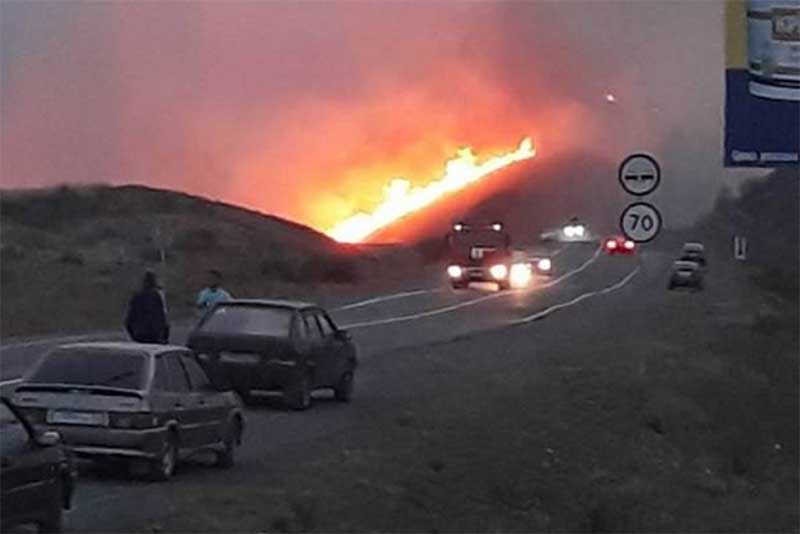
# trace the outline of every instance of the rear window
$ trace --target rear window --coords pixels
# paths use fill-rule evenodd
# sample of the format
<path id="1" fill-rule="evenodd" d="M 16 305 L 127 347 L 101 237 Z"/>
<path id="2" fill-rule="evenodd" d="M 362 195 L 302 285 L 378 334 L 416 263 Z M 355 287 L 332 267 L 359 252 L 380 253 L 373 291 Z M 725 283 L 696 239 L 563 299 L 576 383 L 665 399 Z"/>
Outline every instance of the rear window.
<path id="1" fill-rule="evenodd" d="M 137 390 L 142 389 L 145 377 L 146 359 L 143 354 L 120 352 L 111 350 L 73 349 L 57 350 L 45 356 L 41 364 L 30 378 L 29 382 L 40 383 L 57 383 L 81 385 L 93 385 Z"/>
<path id="2" fill-rule="evenodd" d="M 293 314 L 291 309 L 279 307 L 251 306 L 226 306 L 218 306 L 206 319 L 200 327 L 200 332 L 211 333 L 257 335 L 275 337 L 288 337 Z"/>

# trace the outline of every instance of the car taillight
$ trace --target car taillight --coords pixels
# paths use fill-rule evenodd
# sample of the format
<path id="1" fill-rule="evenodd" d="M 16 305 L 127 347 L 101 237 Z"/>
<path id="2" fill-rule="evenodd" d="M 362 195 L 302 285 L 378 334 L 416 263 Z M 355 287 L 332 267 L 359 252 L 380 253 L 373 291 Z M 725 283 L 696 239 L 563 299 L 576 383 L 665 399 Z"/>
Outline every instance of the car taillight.
<path id="1" fill-rule="evenodd" d="M 151 413 L 109 413 L 109 423 L 111 427 L 122 429 L 143 429 L 152 428 L 158 426 L 158 417 Z"/>
<path id="2" fill-rule="evenodd" d="M 606 248 L 610 250 L 616 249 L 617 248 L 617 244 L 616 240 L 608 240 L 606 243 Z"/>
<path id="3" fill-rule="evenodd" d="M 629 240 L 626 240 L 624 243 L 624 247 L 628 250 L 633 250 L 635 246 L 634 242 Z"/>

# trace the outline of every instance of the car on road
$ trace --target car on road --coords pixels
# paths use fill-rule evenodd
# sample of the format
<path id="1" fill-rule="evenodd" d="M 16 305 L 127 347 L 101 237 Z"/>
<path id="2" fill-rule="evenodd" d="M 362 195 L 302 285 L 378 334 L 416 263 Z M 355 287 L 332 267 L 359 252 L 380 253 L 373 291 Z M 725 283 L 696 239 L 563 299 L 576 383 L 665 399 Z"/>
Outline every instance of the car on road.
<path id="1" fill-rule="evenodd" d="M 593 241 L 593 237 L 586 223 L 581 221 L 578 217 L 572 217 L 568 222 L 559 228 L 548 230 L 541 233 L 539 238 L 543 241 L 556 241 L 570 243 L 587 243 Z"/>
<path id="2" fill-rule="evenodd" d="M 681 287 L 692 289 L 696 291 L 701 291 L 704 287 L 703 272 L 701 267 L 697 262 L 691 261 L 678 260 L 673 263 L 667 289 L 672 290 Z"/>
<path id="3" fill-rule="evenodd" d="M 325 310 L 315 304 L 278 300 L 232 300 L 219 303 L 204 316 L 189 335 L 188 345 L 197 355 L 200 362 L 214 381 L 235 389 L 247 403 L 254 391 L 281 392 L 288 407 L 298 410 L 308 409 L 312 401 L 311 392 L 318 389 L 332 389 L 336 400 L 348 403 L 353 395 L 355 372 L 357 364 L 357 349 L 348 331 L 338 328 Z"/>
<path id="4" fill-rule="evenodd" d="M 682 247 L 680 259 L 682 261 L 692 261 L 698 263 L 704 270 L 707 266 L 707 262 L 704 245 L 697 242 L 687 242 Z"/>
<path id="5" fill-rule="evenodd" d="M 478 224 L 456 223 L 447 237 L 449 259 L 447 270 L 447 275 L 453 289 L 464 289 L 474 282 L 486 282 L 496 284 L 499 290 L 506 290 L 515 287 L 524 287 L 529 281 L 532 273 L 530 261 L 519 259 L 518 253 L 512 250 L 510 236 L 501 223 L 495 222 L 488 224 Z"/>
<path id="6" fill-rule="evenodd" d="M 35 523 L 40 532 L 60 532 L 62 525 L 62 512 L 71 508 L 75 481 L 75 471 L 71 460 L 63 448 L 59 434 L 49 431 L 42 432 L 35 429 L 18 409 L 6 398 L 2 398 L 0 405 L 0 451 L 2 458 L 0 495 L 0 509 L 2 513 L 2 531 L 7 532 L 14 527 Z"/>
<path id="7" fill-rule="evenodd" d="M 219 391 L 211 382 L 189 349 L 178 346 L 129 343 L 83 343 L 60 346 L 44 356 L 17 388 L 13 398 L 14 402 L 36 427 L 59 432 L 66 448 L 79 458 L 99 460 L 124 460 L 132 470 L 147 473 L 153 480 L 167 480 L 172 476 L 181 457 L 205 451 L 216 452 L 218 466 L 233 466 L 236 447 L 241 444 L 244 424 L 241 402 L 233 391 Z"/>
<path id="8" fill-rule="evenodd" d="M 635 242 L 622 236 L 614 236 L 606 239 L 604 243 L 604 249 L 608 255 L 616 255 L 620 254 L 625 255 L 631 255 L 635 253 L 636 247 Z"/>

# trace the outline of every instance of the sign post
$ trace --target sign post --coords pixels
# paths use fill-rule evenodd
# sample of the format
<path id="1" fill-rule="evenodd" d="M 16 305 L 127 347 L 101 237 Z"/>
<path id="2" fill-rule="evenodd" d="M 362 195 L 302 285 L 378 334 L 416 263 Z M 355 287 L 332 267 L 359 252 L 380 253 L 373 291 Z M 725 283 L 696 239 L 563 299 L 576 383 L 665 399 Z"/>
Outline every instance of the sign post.
<path id="1" fill-rule="evenodd" d="M 628 193 L 636 197 L 643 197 L 652 193 L 659 185 L 661 181 L 661 168 L 653 156 L 643 153 L 635 153 L 625 158 L 618 168 L 618 179 L 623 189 Z M 663 221 L 659 210 L 653 205 L 647 202 L 637 201 L 627 206 L 623 211 L 620 217 L 620 228 L 626 238 L 638 243 L 642 243 L 652 241 L 660 231 Z"/>

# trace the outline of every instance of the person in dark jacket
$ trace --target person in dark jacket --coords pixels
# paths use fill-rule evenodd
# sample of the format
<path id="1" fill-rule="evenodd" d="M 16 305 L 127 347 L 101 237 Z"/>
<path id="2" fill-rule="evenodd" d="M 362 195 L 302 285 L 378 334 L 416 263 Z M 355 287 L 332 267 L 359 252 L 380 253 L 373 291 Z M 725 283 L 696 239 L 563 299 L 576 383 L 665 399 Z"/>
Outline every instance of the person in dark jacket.
<path id="1" fill-rule="evenodd" d="M 129 303 L 125 324 L 128 333 L 132 340 L 141 343 L 168 343 L 169 333 L 169 326 L 167 318 L 165 303 L 155 273 L 148 270 L 145 274 L 141 290 L 134 294 Z"/>

